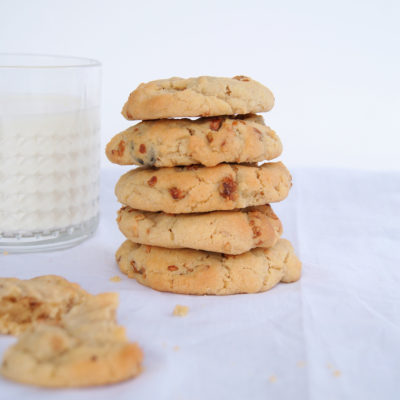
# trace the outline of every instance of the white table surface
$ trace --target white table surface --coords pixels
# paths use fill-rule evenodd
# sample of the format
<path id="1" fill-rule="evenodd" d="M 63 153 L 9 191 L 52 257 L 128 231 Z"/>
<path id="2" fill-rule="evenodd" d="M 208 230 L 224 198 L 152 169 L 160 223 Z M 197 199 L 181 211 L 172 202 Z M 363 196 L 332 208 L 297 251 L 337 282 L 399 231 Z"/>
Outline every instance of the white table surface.
<path id="1" fill-rule="evenodd" d="M 16 255 L 0 255 L 0 275 L 27 278 L 44 274 L 55 273 L 79 283 L 89 292 L 118 291 L 120 295 L 119 322 L 127 327 L 128 336 L 140 344 L 145 354 L 144 371 L 141 376 L 129 382 L 101 388 L 58 390 L 47 390 L 16 384 L 0 378 L 0 399 L 162 399 L 181 400 L 230 399 L 363 399 L 400 399 L 400 173 L 375 173 L 338 170 L 302 169 L 293 171 L 294 185 L 288 200 L 274 206 L 284 225 L 284 236 L 290 239 L 303 263 L 303 278 L 295 284 L 281 284 L 267 293 L 218 297 L 199 297 L 160 293 L 140 285 L 120 274 L 114 260 L 114 252 L 123 240 L 114 220 L 118 206 L 113 194 L 113 188 L 122 167 L 102 170 L 101 221 L 96 236 L 75 248 L 51 253 Z M 177 303 L 190 306 L 190 313 L 184 318 L 174 317 L 170 314 Z M 0 354 L 16 339 L 0 336 Z M 123 280 L 116 283 L 108 279 L 118 274 Z"/>

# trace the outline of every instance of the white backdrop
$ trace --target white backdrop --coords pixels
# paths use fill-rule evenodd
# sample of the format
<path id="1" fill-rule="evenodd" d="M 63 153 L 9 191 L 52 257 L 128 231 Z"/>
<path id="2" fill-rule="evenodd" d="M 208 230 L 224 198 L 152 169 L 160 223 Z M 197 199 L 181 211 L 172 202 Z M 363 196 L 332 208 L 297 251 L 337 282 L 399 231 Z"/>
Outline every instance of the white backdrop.
<path id="1" fill-rule="evenodd" d="M 270 87 L 276 98 L 276 106 L 266 117 L 267 123 L 278 132 L 284 143 L 283 159 L 288 166 L 330 166 L 379 170 L 400 169 L 400 121 L 398 117 L 400 108 L 400 2 L 384 0 L 376 1 L 250 1 L 185 1 L 73 0 L 65 1 L 43 0 L 1 0 L 0 5 L 0 52 L 25 52 L 83 56 L 99 59 L 104 65 L 102 123 L 103 145 L 115 133 L 130 125 L 119 113 L 128 95 L 140 82 L 173 76 L 187 77 L 207 74 L 219 76 L 248 75 Z"/>

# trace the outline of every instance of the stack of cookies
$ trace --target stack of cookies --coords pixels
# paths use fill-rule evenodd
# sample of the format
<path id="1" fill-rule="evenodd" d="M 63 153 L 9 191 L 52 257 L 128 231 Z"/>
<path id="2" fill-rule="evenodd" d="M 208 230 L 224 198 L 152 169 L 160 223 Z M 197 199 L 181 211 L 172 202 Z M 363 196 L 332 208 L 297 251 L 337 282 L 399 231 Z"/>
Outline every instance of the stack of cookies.
<path id="1" fill-rule="evenodd" d="M 116 252 L 116 259 L 122 272 L 141 283 L 157 290 L 187 294 L 213 294 L 220 295 L 266 291 L 280 282 L 293 282 L 300 278 L 301 265 L 289 241 L 281 239 L 282 224 L 268 203 L 285 200 L 291 186 L 291 174 L 281 162 L 257 164 L 262 161 L 274 159 L 281 154 L 282 146 L 277 134 L 264 124 L 263 118 L 255 113 L 268 111 L 273 107 L 274 97 L 268 88 L 247 77 L 221 78 L 203 76 L 189 79 L 174 78 L 141 84 L 129 97 L 121 113 L 129 120 L 144 120 L 117 135 L 107 145 L 106 154 L 111 162 L 123 165 L 137 165 L 141 167 L 129 171 L 120 178 L 115 189 L 117 198 L 123 205 L 118 214 L 117 222 L 121 231 L 127 239 Z M 186 117 L 201 117 L 192 120 Z"/>

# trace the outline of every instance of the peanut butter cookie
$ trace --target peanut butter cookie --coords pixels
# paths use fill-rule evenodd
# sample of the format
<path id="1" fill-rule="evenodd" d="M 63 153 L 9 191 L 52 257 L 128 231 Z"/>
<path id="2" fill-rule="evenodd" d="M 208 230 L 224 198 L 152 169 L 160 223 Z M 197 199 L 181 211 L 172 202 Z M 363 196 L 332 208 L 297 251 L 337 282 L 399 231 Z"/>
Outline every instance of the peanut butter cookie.
<path id="1" fill-rule="evenodd" d="M 126 206 L 120 210 L 117 220 L 121 232 L 129 239 L 137 243 L 170 248 L 187 248 L 232 254 L 240 254 L 256 247 L 271 247 L 276 243 L 282 232 L 282 224 L 269 205 L 263 205 L 235 211 L 219 211 L 197 214 L 182 214 L 184 215 L 144 212 Z"/>
<path id="2" fill-rule="evenodd" d="M 16 278 L 0 278 L 0 333 L 17 335 L 29 328 L 33 324 L 38 322 L 59 321 L 62 314 L 68 311 L 74 306 L 83 302 L 86 297 L 90 295 L 77 284 L 68 281 L 60 276 L 52 275 L 46 275 L 27 280 L 20 280 Z"/>
<path id="3" fill-rule="evenodd" d="M 59 322 L 54 324 L 40 324 L 35 326 L 21 335 L 16 344 L 7 350 L 4 356 L 1 368 L 1 372 L 4 377 L 18 382 L 47 387 L 73 387 L 99 385 L 114 383 L 131 378 L 139 373 L 143 354 L 137 344 L 129 342 L 126 337 L 124 328 L 115 323 L 115 313 L 118 303 L 118 296 L 114 293 L 104 293 L 99 295 L 87 297 L 83 303 L 76 306 L 63 316 Z"/>
<path id="4" fill-rule="evenodd" d="M 130 120 L 142 120 L 181 117 L 212 116 L 256 113 L 268 111 L 274 106 L 274 97 L 270 90 L 258 82 L 244 76 L 236 76 L 232 78 L 224 78 L 205 76 L 186 79 L 176 77 L 143 83 L 131 93 L 123 108 L 122 113 L 124 117 Z"/>
<path id="5" fill-rule="evenodd" d="M 292 246 L 289 241 L 281 239 L 272 247 L 267 249 L 257 248 L 243 254 L 230 256 L 222 254 L 186 249 L 169 249 L 137 244 L 127 240 L 121 245 L 116 254 L 116 259 L 122 272 L 135 279 L 140 283 L 156 290 L 183 294 L 204 295 L 225 295 L 243 293 L 253 293 L 265 291 L 273 287 L 279 282 L 292 282 L 300 279 L 301 269 L 301 263 L 296 256 Z"/>
<path id="6" fill-rule="evenodd" d="M 267 163 L 260 166 L 255 166 L 228 164 L 222 164 L 212 167 L 194 166 L 156 169 L 152 168 L 139 168 L 129 171 L 120 178 L 115 189 L 116 196 L 120 202 L 135 209 L 150 211 L 162 211 L 168 213 L 181 213 L 204 212 L 220 210 L 230 210 L 280 201 L 287 197 L 291 184 L 291 175 L 281 162 Z"/>
<path id="7" fill-rule="evenodd" d="M 201 118 L 196 120 L 184 119 L 168 120 L 144 121 L 114 136 L 106 148 L 106 155 L 111 162 L 123 165 L 133 164 L 146 166 L 167 167 L 183 165 L 201 164 L 207 166 L 214 166 L 222 162 L 235 163 L 253 163 L 278 157 L 282 151 L 282 146 L 279 138 L 274 131 L 265 125 L 262 116 L 251 115 L 243 118 L 218 117 L 214 118 Z"/>

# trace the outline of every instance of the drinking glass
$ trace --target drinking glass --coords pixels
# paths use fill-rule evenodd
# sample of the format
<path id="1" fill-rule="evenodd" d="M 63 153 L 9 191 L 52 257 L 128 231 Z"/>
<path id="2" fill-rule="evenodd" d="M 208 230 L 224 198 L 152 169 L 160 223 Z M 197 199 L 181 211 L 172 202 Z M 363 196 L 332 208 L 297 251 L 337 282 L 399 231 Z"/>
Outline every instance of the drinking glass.
<path id="1" fill-rule="evenodd" d="M 99 215 L 99 187 L 100 141 L 99 118 L 101 66 L 99 62 L 89 59 L 46 55 L 0 54 L 0 250 L 10 252 L 44 251 L 66 248 L 81 242 L 91 236 L 97 228 Z"/>

